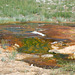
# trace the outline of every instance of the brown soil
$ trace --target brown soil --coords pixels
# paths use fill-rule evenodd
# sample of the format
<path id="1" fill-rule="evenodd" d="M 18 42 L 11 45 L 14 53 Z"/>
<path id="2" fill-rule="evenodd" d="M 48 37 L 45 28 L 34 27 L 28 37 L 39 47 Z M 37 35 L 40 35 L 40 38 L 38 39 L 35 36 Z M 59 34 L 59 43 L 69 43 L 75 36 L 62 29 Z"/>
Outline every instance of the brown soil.
<path id="1" fill-rule="evenodd" d="M 43 31 L 39 31 L 47 35 L 47 37 L 61 39 L 68 39 L 72 41 L 73 42 L 75 42 L 75 27 L 64 26 L 54 25 L 45 25 L 43 26 L 38 27 L 42 29 L 47 29 Z"/>
<path id="2" fill-rule="evenodd" d="M 51 68 L 57 68 L 61 67 L 61 66 L 57 64 L 56 59 L 51 59 L 45 58 L 47 59 L 41 58 L 27 58 L 22 60 L 30 64 L 32 64 L 36 66 L 48 69 Z"/>

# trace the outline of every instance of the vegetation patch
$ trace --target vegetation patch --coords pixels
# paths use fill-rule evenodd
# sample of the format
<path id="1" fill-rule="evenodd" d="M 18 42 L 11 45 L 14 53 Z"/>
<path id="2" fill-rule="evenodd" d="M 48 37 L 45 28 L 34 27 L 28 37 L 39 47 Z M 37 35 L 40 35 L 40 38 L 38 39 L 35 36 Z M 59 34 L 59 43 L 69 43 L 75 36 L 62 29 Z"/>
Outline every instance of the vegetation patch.
<path id="1" fill-rule="evenodd" d="M 29 53 L 40 53 L 45 54 L 43 53 L 48 53 L 48 49 L 49 51 L 51 47 L 51 45 L 49 41 L 42 40 L 44 39 L 34 38 L 27 38 L 23 39 L 23 46 L 17 50 L 20 52 Z"/>
<path id="2" fill-rule="evenodd" d="M 62 18 L 64 18 L 64 22 L 66 18 L 66 21 L 69 21 L 74 22 L 75 20 L 75 16 L 74 18 L 75 12 L 74 14 L 75 10 L 75 6 L 74 5 L 75 1 L 73 0 L 69 1 L 71 0 L 65 1 L 67 0 L 62 1 L 64 0 L 59 1 L 57 0 L 50 0 L 52 1 L 48 0 L 43 0 L 45 1 L 41 0 L 36 1 L 38 0 L 18 0 L 20 1 L 16 0 L 15 1 L 13 0 L 1 0 L 0 3 L 0 23 L 5 23 L 9 22 L 22 21 L 20 22 L 29 21 L 54 21 L 56 20 L 57 22 L 57 17 L 61 17 L 62 22 L 63 22 Z M 54 18 L 55 16 L 55 20 Z"/>

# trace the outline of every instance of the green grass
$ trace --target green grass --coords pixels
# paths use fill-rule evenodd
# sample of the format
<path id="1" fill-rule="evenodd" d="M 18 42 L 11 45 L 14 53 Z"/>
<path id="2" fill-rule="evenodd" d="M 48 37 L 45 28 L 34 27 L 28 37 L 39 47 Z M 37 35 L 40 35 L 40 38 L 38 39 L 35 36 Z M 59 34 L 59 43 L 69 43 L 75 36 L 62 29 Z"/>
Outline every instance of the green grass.
<path id="1" fill-rule="evenodd" d="M 61 21 L 63 17 L 65 19 L 66 19 L 70 21 L 74 21 L 75 23 L 75 17 L 72 16 L 75 16 L 74 11 L 75 13 L 75 6 L 74 8 L 75 1 L 73 0 L 67 0 L 69 1 L 65 0 L 64 1 L 62 0 L 59 4 L 59 1 L 57 0 L 51 0 L 54 1 L 49 4 L 49 2 L 50 1 L 46 0 L 46 3 L 41 2 L 41 3 L 36 2 L 36 0 L 0 0 L 0 23 L 3 23 L 17 21 L 56 21 L 52 18 L 54 17 L 58 18 L 56 17 L 61 17 Z M 64 6 L 68 7 L 68 9 L 64 8 Z"/>
<path id="2" fill-rule="evenodd" d="M 33 14 L 34 12 L 34 14 L 40 10 L 38 9 L 39 10 L 35 10 L 37 9 L 36 5 L 37 6 L 36 2 L 33 0 L 34 1 L 30 0 L 18 0 L 20 1 L 16 0 L 2 0 L 0 3 L 0 9 L 2 13 L 2 15 L 0 12 L 0 16 L 5 17 L 16 17 L 21 15 L 25 16 L 31 14 Z"/>
<path id="3" fill-rule="evenodd" d="M 75 64 L 74 60 L 66 61 L 68 60 L 57 60 L 58 64 L 63 65 L 59 68 L 55 69 L 50 69 L 52 70 L 50 74 L 51 75 L 74 75 L 75 73 Z"/>
<path id="4" fill-rule="evenodd" d="M 15 60 L 16 56 L 18 52 L 16 51 L 12 51 L 11 55 L 9 55 L 9 59 L 11 60 Z"/>
<path id="5" fill-rule="evenodd" d="M 2 48 L 5 49 L 8 47 L 6 45 L 8 44 L 7 40 L 2 39 L 1 42 Z"/>
<path id="6" fill-rule="evenodd" d="M 74 60 L 67 61 L 66 59 L 65 61 L 63 60 L 61 61 L 59 61 L 57 62 L 63 66 L 57 70 L 59 70 L 63 72 L 65 72 L 69 74 L 70 75 L 74 75 L 75 73 L 75 64 Z"/>

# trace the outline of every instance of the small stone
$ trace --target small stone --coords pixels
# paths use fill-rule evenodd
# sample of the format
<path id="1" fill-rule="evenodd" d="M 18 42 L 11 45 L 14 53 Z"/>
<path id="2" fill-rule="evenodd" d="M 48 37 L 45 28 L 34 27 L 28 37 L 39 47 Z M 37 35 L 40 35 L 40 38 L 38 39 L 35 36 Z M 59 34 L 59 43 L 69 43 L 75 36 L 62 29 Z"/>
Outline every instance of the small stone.
<path id="1" fill-rule="evenodd" d="M 33 64 L 29 65 L 32 67 L 33 67 Z"/>
<path id="2" fill-rule="evenodd" d="M 49 58 L 54 56 L 51 54 L 45 54 L 40 56 L 43 58 Z"/>

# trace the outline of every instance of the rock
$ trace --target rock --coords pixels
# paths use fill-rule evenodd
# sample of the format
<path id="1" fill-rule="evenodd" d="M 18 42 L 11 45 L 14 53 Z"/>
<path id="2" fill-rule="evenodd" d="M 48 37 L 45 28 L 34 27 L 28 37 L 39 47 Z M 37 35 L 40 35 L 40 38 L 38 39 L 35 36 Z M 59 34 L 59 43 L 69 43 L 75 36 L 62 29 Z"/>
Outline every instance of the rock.
<path id="1" fill-rule="evenodd" d="M 15 43 L 16 48 L 17 47 L 21 47 L 19 45 Z"/>
<path id="2" fill-rule="evenodd" d="M 68 57 L 68 59 L 75 59 L 75 45 L 67 47 L 66 47 L 62 49 L 56 50 L 51 50 L 47 51 L 53 53 L 54 52 L 55 53 L 66 54 L 70 55 Z"/>
<path id="3" fill-rule="evenodd" d="M 51 46 L 52 48 L 58 50 L 59 48 L 59 47 L 52 45 Z"/>
<path id="4" fill-rule="evenodd" d="M 57 49 L 53 50 L 49 50 L 49 52 L 52 52 L 64 54 L 71 54 L 75 53 L 75 45 L 67 47 L 66 47 L 62 49 L 58 49 L 57 51 Z"/>
<path id="5" fill-rule="evenodd" d="M 75 59 L 75 52 L 71 54 L 70 54 L 68 58 L 69 59 Z"/>
<path id="6" fill-rule="evenodd" d="M 75 45 L 67 47 L 66 47 L 62 49 L 59 49 L 58 52 L 60 53 L 67 54 L 71 54 L 75 52 Z"/>
<path id="7" fill-rule="evenodd" d="M 59 53 L 58 50 L 52 49 L 54 50 L 50 50 L 47 52 L 55 53 Z"/>
<path id="8" fill-rule="evenodd" d="M 40 56 L 43 58 L 50 58 L 54 56 L 51 54 L 45 54 Z"/>
<path id="9" fill-rule="evenodd" d="M 31 57 L 38 58 L 39 56 L 40 55 L 30 54 L 20 53 L 19 55 L 19 52 L 16 56 L 17 61 L 18 60 L 21 60 L 25 58 Z"/>
<path id="10" fill-rule="evenodd" d="M 33 67 L 33 64 L 29 65 L 32 67 Z"/>

